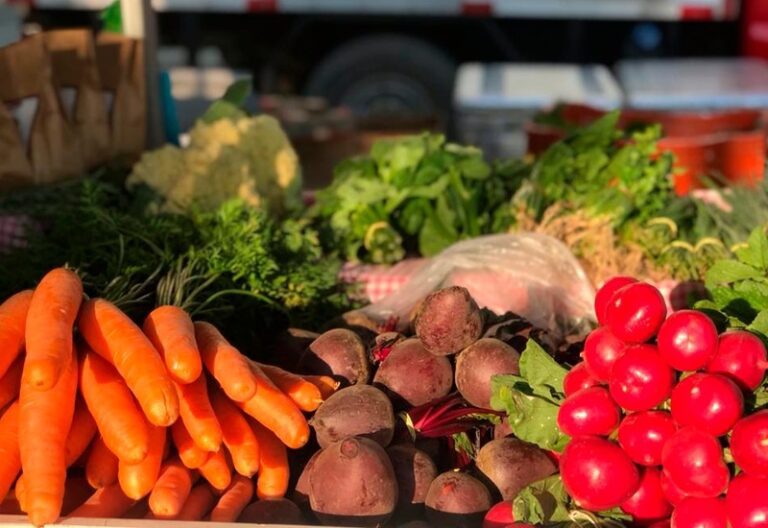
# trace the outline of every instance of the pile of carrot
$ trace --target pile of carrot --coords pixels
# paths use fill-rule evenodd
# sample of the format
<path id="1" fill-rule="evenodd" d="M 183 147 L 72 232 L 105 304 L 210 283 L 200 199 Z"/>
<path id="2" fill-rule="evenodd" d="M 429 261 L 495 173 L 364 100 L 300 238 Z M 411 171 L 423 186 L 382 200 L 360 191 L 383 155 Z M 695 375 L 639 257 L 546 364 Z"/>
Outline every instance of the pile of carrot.
<path id="1" fill-rule="evenodd" d="M 22 291 L 0 304 L 0 512 L 23 511 L 36 527 L 57 521 L 62 515 L 81 517 L 149 517 L 161 519 L 234 521 L 252 500 L 282 497 L 287 491 L 289 476 L 287 449 L 300 449 L 309 439 L 309 428 L 303 412 L 313 412 L 336 387 L 331 378 L 305 377 L 251 361 L 228 342 L 212 324 L 193 321 L 183 309 L 162 305 L 151 312 L 140 327 L 117 307 L 104 299 L 84 299 L 81 281 L 75 272 L 59 267 L 43 277 L 35 290 Z"/>

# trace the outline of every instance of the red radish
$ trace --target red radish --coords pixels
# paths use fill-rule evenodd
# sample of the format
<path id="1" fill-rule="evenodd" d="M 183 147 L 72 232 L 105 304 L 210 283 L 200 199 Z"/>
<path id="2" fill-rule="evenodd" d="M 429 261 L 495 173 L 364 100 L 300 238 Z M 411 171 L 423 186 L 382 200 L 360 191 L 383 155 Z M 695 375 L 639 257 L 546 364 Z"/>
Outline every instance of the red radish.
<path id="1" fill-rule="evenodd" d="M 591 387 L 580 391 L 567 398 L 560 407 L 557 419 L 558 427 L 566 434 L 570 436 L 592 435 L 603 436 L 609 436 L 618 426 L 621 419 L 620 410 L 614 402 L 607 389 L 600 387 Z"/>
<path id="2" fill-rule="evenodd" d="M 658 289 L 647 283 L 637 282 L 625 286 L 617 291 L 612 297 L 606 308 L 605 313 L 606 324 L 619 339 L 629 343 L 643 343 L 654 337 L 666 318 L 666 305 L 663 297 Z"/>
<path id="3" fill-rule="evenodd" d="M 673 436 L 677 429 L 672 417 L 667 411 L 643 411 L 631 414 L 624 418 L 618 428 L 618 441 L 622 448 L 635 463 L 645 466 L 657 466 L 661 464 L 663 446 L 669 438 Z"/>
<path id="4" fill-rule="evenodd" d="M 627 346 L 624 342 L 619 339 L 606 327 L 601 327 L 591 332 L 585 341 L 582 356 L 588 372 L 592 377 L 601 382 L 608 382 L 615 361 L 624 354 Z"/>
<path id="5" fill-rule="evenodd" d="M 744 418 L 735 424 L 730 440 L 730 447 L 734 461 L 745 473 L 756 476 L 768 478 L 768 410 L 762 410 Z"/>
<path id="6" fill-rule="evenodd" d="M 482 528 L 505 528 L 514 524 L 513 508 L 512 501 L 503 501 L 494 505 L 486 514 L 483 521 Z"/>
<path id="7" fill-rule="evenodd" d="M 606 308 L 614 294 L 623 287 L 638 281 L 632 277 L 624 276 L 615 276 L 604 283 L 602 287 L 597 291 L 594 306 L 598 322 L 601 326 L 606 324 Z"/>
<path id="8" fill-rule="evenodd" d="M 648 526 L 648 528 L 670 528 L 671 524 L 669 519 L 664 520 L 656 522 Z"/>
<path id="9" fill-rule="evenodd" d="M 698 498 L 688 497 L 676 507 L 671 519 L 671 528 L 727 528 L 727 515 L 726 506 L 723 500 L 718 498 Z"/>
<path id="10" fill-rule="evenodd" d="M 630 411 L 640 411 L 652 409 L 666 400 L 671 393 L 675 380 L 674 372 L 659 355 L 655 345 L 635 345 L 628 348 L 622 357 L 615 362 L 611 375 L 609 386 L 610 394 L 619 406 Z"/>
<path id="11" fill-rule="evenodd" d="M 683 371 L 694 371 L 704 368 L 712 359 L 717 351 L 718 339 L 718 333 L 716 327 L 709 317 L 702 313 L 694 310 L 681 310 L 670 315 L 662 325 L 657 336 L 657 344 L 659 352 L 665 361 L 676 370 Z"/>
<path id="12" fill-rule="evenodd" d="M 616 507 L 631 497 L 639 486 L 639 473 L 637 468 L 618 445 L 606 439 L 590 436 L 573 438 L 563 451 L 560 462 L 560 471 L 563 483 L 567 492 L 581 507 L 593 511 L 599 511 Z"/>
<path id="13" fill-rule="evenodd" d="M 676 506 L 689 496 L 678 488 L 666 474 L 662 471 L 660 484 L 667 500 L 674 506 Z"/>
<path id="14" fill-rule="evenodd" d="M 599 385 L 601 383 L 592 376 L 587 369 L 586 363 L 582 361 L 573 367 L 564 377 L 563 386 L 565 396 L 568 397 L 580 390 L 583 389 Z"/>
<path id="15" fill-rule="evenodd" d="M 765 528 L 768 524 L 768 479 L 757 477 L 742 473 L 735 477 L 728 490 L 726 501 L 727 514 L 732 528 Z"/>
<path id="16" fill-rule="evenodd" d="M 671 413 L 676 422 L 681 426 L 693 426 L 717 436 L 721 436 L 729 432 L 743 414 L 744 408 L 744 398 L 742 392 L 736 384 L 725 376 L 718 374 L 697 373 L 689 376 L 679 382 L 672 392 L 671 399 Z"/>
<path id="17" fill-rule="evenodd" d="M 743 389 L 751 392 L 757 389 L 762 382 L 765 371 L 768 366 L 766 349 L 761 339 L 747 331 L 735 330 L 724 333 L 720 336 L 717 353 L 707 367 L 708 372 L 725 374 L 733 378 Z"/>
<path id="18" fill-rule="evenodd" d="M 681 491 L 691 496 L 703 498 L 716 497 L 724 492 L 727 488 L 730 476 L 729 470 L 723 459 L 723 452 L 720 444 L 715 437 L 705 432 L 692 427 L 686 427 L 676 432 L 665 444 L 662 454 L 662 462 L 665 473 Z"/>
<path id="19" fill-rule="evenodd" d="M 660 482 L 661 478 L 661 472 L 656 468 L 644 468 L 641 473 L 639 488 L 630 498 L 621 505 L 621 509 L 626 513 L 632 516 L 635 522 L 641 524 L 646 524 L 665 519 L 672 514 L 673 508 L 664 495 Z"/>

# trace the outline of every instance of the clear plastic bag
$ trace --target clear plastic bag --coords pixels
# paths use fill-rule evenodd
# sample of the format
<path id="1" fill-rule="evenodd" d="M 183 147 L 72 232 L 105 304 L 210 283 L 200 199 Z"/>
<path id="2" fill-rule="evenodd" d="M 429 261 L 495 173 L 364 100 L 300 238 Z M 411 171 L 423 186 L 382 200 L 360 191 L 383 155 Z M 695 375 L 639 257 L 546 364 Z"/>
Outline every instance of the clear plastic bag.
<path id="1" fill-rule="evenodd" d="M 524 317 L 536 326 L 549 331 L 561 338 L 573 332 L 594 318 L 593 304 L 595 291 L 580 264 L 563 243 L 549 236 L 533 233 L 517 233 L 486 236 L 460 242 L 451 246 L 435 257 L 427 260 L 398 291 L 360 310 L 364 315 L 379 323 L 396 319 L 401 327 L 408 324 L 410 313 L 418 302 L 432 291 L 445 287 L 457 285 L 467 288 L 480 307 L 485 307 L 500 315 L 510 311 Z"/>

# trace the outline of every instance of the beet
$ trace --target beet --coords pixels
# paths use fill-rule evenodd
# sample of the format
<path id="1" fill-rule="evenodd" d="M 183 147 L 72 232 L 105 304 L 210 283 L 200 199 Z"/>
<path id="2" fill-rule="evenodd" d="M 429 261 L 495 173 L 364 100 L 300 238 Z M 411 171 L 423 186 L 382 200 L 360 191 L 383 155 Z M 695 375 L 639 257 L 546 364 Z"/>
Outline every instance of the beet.
<path id="1" fill-rule="evenodd" d="M 468 474 L 454 471 L 450 471 L 439 475 L 431 484 L 425 500 L 427 517 L 434 526 L 468 528 L 480 527 L 485 514 L 492 506 L 491 494 L 484 484 Z"/>
<path id="2" fill-rule="evenodd" d="M 315 460 L 309 473 L 310 503 L 311 509 L 323 524 L 342 526 L 376 526 L 384 522 L 392 515 L 398 500 L 398 488 L 394 470 L 387 454 L 382 447 L 370 439 L 358 437 L 348 437 L 323 449 Z"/>
<path id="3" fill-rule="evenodd" d="M 457 353 L 479 339 L 483 330 L 483 318 L 477 305 L 466 288 L 455 286 L 436 291 L 427 296 L 418 307 L 414 317 L 414 328 L 416 335 L 422 342 L 429 352 L 436 355 L 449 355 Z"/>
<path id="4" fill-rule="evenodd" d="M 276 336 L 273 342 L 268 345 L 265 351 L 265 356 L 261 359 L 274 364 L 290 371 L 295 371 L 302 356 L 307 347 L 320 335 L 316 333 L 301 329 L 293 328 L 289 328 Z"/>
<path id="5" fill-rule="evenodd" d="M 381 364 L 374 378 L 374 383 L 390 395 L 396 402 L 410 406 L 416 406 L 424 404 L 447 395 L 450 391 L 453 383 L 453 372 L 450 362 L 446 357 L 433 355 L 427 351 L 418 339 L 408 339 L 395 345 Z"/>
<path id="6" fill-rule="evenodd" d="M 511 435 L 513 435 L 513 429 L 509 423 L 508 418 L 502 418 L 501 422 L 494 426 L 493 435 L 493 439 L 502 439 Z"/>
<path id="7" fill-rule="evenodd" d="M 309 511 L 309 475 L 316 460 L 321 451 L 316 451 L 307 462 L 301 472 L 294 488 L 293 499 L 296 504 L 304 511 Z"/>
<path id="8" fill-rule="evenodd" d="M 458 390 L 467 401 L 474 406 L 489 409 L 491 396 L 491 377 L 498 374 L 519 374 L 519 364 L 520 354 L 510 346 L 497 339 L 491 338 L 483 338 L 463 350 L 457 357 L 455 377 Z"/>
<path id="9" fill-rule="evenodd" d="M 326 332 L 322 334 L 310 344 L 302 357 L 300 364 L 301 369 L 312 374 L 332 376 L 345 385 L 366 384 L 370 376 L 370 368 L 365 345 L 359 336 L 351 330 L 337 328 Z"/>
<path id="10" fill-rule="evenodd" d="M 393 408 L 391 402 L 383 392 L 373 386 L 365 385 L 354 385 L 340 390 L 327 399 L 318 409 L 310 422 L 315 431 L 318 443 L 321 447 L 325 447 L 348 436 L 362 436 L 372 439 L 383 447 L 389 445 L 394 435 L 395 419 Z"/>
<path id="11" fill-rule="evenodd" d="M 437 476 L 437 469 L 432 459 L 424 452 L 409 444 L 401 444 L 388 447 L 387 452 L 393 465 L 399 488 L 398 512 L 404 514 L 412 514 L 422 510 L 430 484 Z"/>
<path id="12" fill-rule="evenodd" d="M 537 481 L 554 474 L 557 470 L 556 466 L 543 450 L 532 444 L 527 443 L 512 437 L 508 437 L 494 440 L 483 446 L 478 453 L 476 462 L 478 470 L 497 488 L 503 500 L 513 500 L 523 488 Z"/>
<path id="13" fill-rule="evenodd" d="M 252 503 L 245 508 L 238 519 L 238 522 L 266 524 L 301 525 L 306 522 L 298 506 L 289 500 L 284 498 L 274 499 L 260 500 Z"/>

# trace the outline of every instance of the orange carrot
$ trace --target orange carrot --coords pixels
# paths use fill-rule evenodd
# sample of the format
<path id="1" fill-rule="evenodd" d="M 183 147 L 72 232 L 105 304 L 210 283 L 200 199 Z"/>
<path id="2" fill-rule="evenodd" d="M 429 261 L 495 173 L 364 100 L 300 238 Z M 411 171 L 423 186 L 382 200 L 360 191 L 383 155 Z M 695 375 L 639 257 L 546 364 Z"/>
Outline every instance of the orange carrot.
<path id="1" fill-rule="evenodd" d="M 166 443 L 166 428 L 150 426 L 149 449 L 146 458 L 137 464 L 130 464 L 120 461 L 118 467 L 118 480 L 126 496 L 138 500 L 150 493 L 158 480 L 163 459 Z"/>
<path id="2" fill-rule="evenodd" d="M 91 415 L 86 406 L 80 398 L 76 398 L 75 409 L 72 421 L 65 445 L 66 453 L 66 461 L 67 467 L 71 466 L 77 462 L 86 450 L 92 441 L 96 433 L 96 425 Z"/>
<path id="3" fill-rule="evenodd" d="M 27 512 L 26 495 L 26 485 L 22 474 L 18 478 L 15 485 L 15 495 L 18 502 L 21 510 L 26 513 Z"/>
<path id="4" fill-rule="evenodd" d="M 257 494 L 260 499 L 279 498 L 284 496 L 287 490 L 290 476 L 286 449 L 284 444 L 272 433 L 260 424 L 252 422 L 252 427 L 257 436 L 260 446 L 260 468 L 257 480 Z"/>
<path id="5" fill-rule="evenodd" d="M 8 369 L 3 377 L 0 378 L 0 409 L 4 408 L 9 403 L 17 399 L 19 394 L 24 361 L 24 357 L 20 355 Z"/>
<path id="6" fill-rule="evenodd" d="M 240 402 L 245 402 L 255 395 L 257 388 L 256 382 L 250 368 L 248 360 L 224 338 L 221 334 L 213 325 L 203 322 L 195 322 L 195 336 L 205 367 L 219 383 L 224 391 L 230 399 Z"/>
<path id="7" fill-rule="evenodd" d="M 76 273 L 63 268 L 57 268 L 46 274 L 35 289 L 30 303 L 26 322 L 25 337 L 26 356 L 23 376 L 27 385 L 38 390 L 47 390 L 55 385 L 61 373 L 67 366 L 73 354 L 72 347 L 73 328 L 83 296 L 82 283 Z"/>
<path id="8" fill-rule="evenodd" d="M 235 522 L 245 508 L 252 500 L 254 493 L 254 487 L 252 479 L 237 475 L 233 480 L 231 485 L 220 498 L 216 505 L 211 512 L 210 520 L 214 522 Z"/>
<path id="9" fill-rule="evenodd" d="M 327 399 L 334 394 L 341 384 L 330 376 L 316 375 L 306 375 L 302 378 L 312 383 L 320 390 L 323 400 Z"/>
<path id="10" fill-rule="evenodd" d="M 297 449 L 305 445 L 309 438 L 309 428 L 306 418 L 290 398 L 278 389 L 258 366 L 252 365 L 252 371 L 258 387 L 256 394 L 248 401 L 240 404 L 242 409 L 276 435 L 287 446 L 293 449 Z"/>
<path id="11" fill-rule="evenodd" d="M 104 442 L 102 437 L 98 436 L 93 443 L 87 459 L 85 471 L 88 482 L 95 490 L 113 484 L 118 481 L 118 459 L 109 449 Z"/>
<path id="12" fill-rule="evenodd" d="M 211 453 L 208 459 L 198 470 L 203 478 L 208 481 L 215 490 L 222 492 L 228 488 L 232 479 L 232 469 L 229 461 L 223 449 L 215 453 Z"/>
<path id="13" fill-rule="evenodd" d="M 248 421 L 235 404 L 229 400 L 220 390 L 213 390 L 211 396 L 211 401 L 222 428 L 224 442 L 231 456 L 234 468 L 239 474 L 251 478 L 259 469 L 259 446 L 258 441 Z"/>
<path id="14" fill-rule="evenodd" d="M 67 479 L 66 483 L 65 492 L 62 509 L 62 516 L 68 516 L 73 511 L 85 503 L 93 493 L 93 488 L 88 484 L 87 480 L 84 476 L 76 474 L 74 475 L 70 474 Z"/>
<path id="15" fill-rule="evenodd" d="M 136 501 L 127 497 L 123 492 L 118 484 L 116 483 L 96 490 L 86 502 L 70 513 L 70 517 L 75 518 L 79 517 L 84 518 L 115 518 L 123 516 L 126 513 L 136 504 Z"/>
<path id="16" fill-rule="evenodd" d="M 210 452 L 200 449 L 194 442 L 183 424 L 179 419 L 171 428 L 172 437 L 180 458 L 185 466 L 191 469 L 197 469 L 208 459 Z"/>
<path id="17" fill-rule="evenodd" d="M 207 483 L 202 483 L 195 486 L 191 491 L 187 500 L 175 520 L 184 521 L 201 521 L 211 511 L 216 501 L 215 497 L 210 487 Z"/>
<path id="18" fill-rule="evenodd" d="M 271 365 L 259 364 L 255 364 L 262 370 L 278 389 L 285 393 L 296 405 L 301 410 L 307 412 L 314 412 L 323 401 L 322 395 L 318 387 L 300 376 Z"/>
<path id="19" fill-rule="evenodd" d="M 23 380 L 20 391 L 19 442 L 22 466 L 25 477 L 25 502 L 30 522 L 37 526 L 54 522 L 59 517 L 62 505 L 66 475 L 66 437 L 72 423 L 77 385 L 77 364 L 75 354 L 70 354 L 69 363 L 58 378 L 57 382 L 50 390 L 42 391 L 36 386 Z"/>
<path id="20" fill-rule="evenodd" d="M 173 519 L 179 514 L 191 491 L 193 482 L 191 472 L 175 457 L 164 466 L 149 498 L 150 511 L 159 519 Z"/>
<path id="21" fill-rule="evenodd" d="M 189 384 L 175 384 L 179 400 L 179 411 L 181 420 L 195 443 L 201 449 L 212 452 L 218 450 L 222 441 L 222 434 L 221 427 L 209 400 L 206 377 L 202 374 L 198 379 Z"/>
<path id="22" fill-rule="evenodd" d="M 142 519 L 146 516 L 149 511 L 149 508 L 147 500 L 138 501 L 138 502 L 124 514 L 120 517 L 126 519 Z"/>
<path id="23" fill-rule="evenodd" d="M 79 319 L 79 329 L 84 338 L 95 352 L 113 364 L 137 399 L 146 416 L 152 424 L 159 426 L 170 426 L 178 417 L 178 398 L 172 381 L 161 358 L 141 329 L 131 321 L 129 317 L 112 304 L 103 299 L 92 299 L 84 302 Z"/>
<path id="24" fill-rule="evenodd" d="M 21 466 L 19 447 L 19 406 L 16 401 L 4 411 L 0 417 L 0 502 L 2 502 L 19 474 Z"/>
<path id="25" fill-rule="evenodd" d="M 0 304 L 0 378 L 2 378 L 21 352 L 25 342 L 25 328 L 28 311 L 33 294 L 32 290 L 25 290 L 12 296 Z"/>
<path id="26" fill-rule="evenodd" d="M 107 447 L 121 460 L 131 463 L 137 463 L 144 459 L 148 452 L 149 436 L 149 425 L 125 383 L 113 366 L 84 346 L 85 350 L 80 367 L 80 389 L 90 412 Z"/>
<path id="27" fill-rule="evenodd" d="M 185 384 L 190 383 L 199 378 L 202 372 L 202 362 L 195 338 L 194 325 L 188 313 L 182 309 L 174 306 L 160 306 L 152 311 L 144 321 L 143 330 L 154 346 L 160 353 L 170 374 L 179 383 Z"/>

